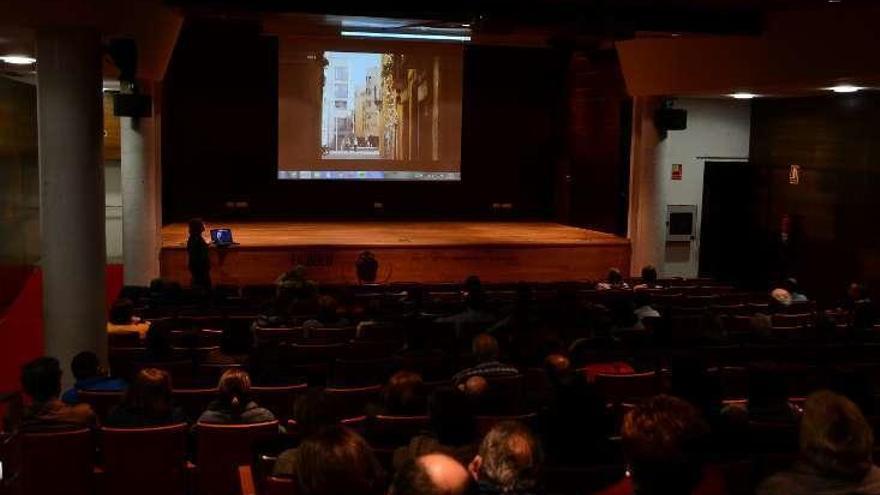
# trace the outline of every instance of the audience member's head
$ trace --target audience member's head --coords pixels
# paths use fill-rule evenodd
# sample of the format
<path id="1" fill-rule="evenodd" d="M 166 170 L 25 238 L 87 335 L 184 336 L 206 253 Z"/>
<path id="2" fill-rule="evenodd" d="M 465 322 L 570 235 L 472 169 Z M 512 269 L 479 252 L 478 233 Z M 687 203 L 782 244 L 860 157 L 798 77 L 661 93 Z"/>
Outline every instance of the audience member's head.
<path id="1" fill-rule="evenodd" d="M 110 323 L 118 325 L 123 325 L 131 323 L 134 311 L 134 304 L 130 299 L 120 298 L 115 301 L 111 307 L 109 314 L 109 319 Z"/>
<path id="2" fill-rule="evenodd" d="M 571 370 L 571 361 L 567 356 L 557 353 L 552 353 L 547 356 L 544 361 L 546 370 L 551 377 L 559 377 L 567 373 Z"/>
<path id="3" fill-rule="evenodd" d="M 792 303 L 792 296 L 790 292 L 785 289 L 781 288 L 776 288 L 771 291 L 771 297 L 774 302 L 782 306 L 790 306 Z"/>
<path id="4" fill-rule="evenodd" d="M 641 273 L 641 279 L 644 284 L 653 285 L 657 283 L 658 278 L 658 274 L 656 268 L 652 265 L 647 265 L 642 268 Z"/>
<path id="5" fill-rule="evenodd" d="M 617 268 L 612 268 L 608 271 L 606 282 L 612 286 L 619 285 L 623 283 L 623 277 L 621 271 Z"/>
<path id="6" fill-rule="evenodd" d="M 240 416 L 244 411 L 247 405 L 250 401 L 251 389 L 251 380 L 249 375 L 246 371 L 236 368 L 232 368 L 224 372 L 221 377 L 218 384 L 218 398 L 221 404 L 230 410 L 234 416 Z"/>
<path id="7" fill-rule="evenodd" d="M 337 299 L 329 295 L 322 295 L 317 298 L 318 310 L 317 320 L 325 324 L 334 324 L 339 318 L 339 304 Z"/>
<path id="8" fill-rule="evenodd" d="M 632 477 L 637 493 L 681 495 L 690 494 L 701 478 L 704 459 L 704 442 L 708 432 L 708 427 L 694 407 L 686 401 L 671 396 L 659 395 L 637 406 L 625 416 L 621 432 L 623 449 L 630 467 Z"/>
<path id="9" fill-rule="evenodd" d="M 467 307 L 473 309 L 483 309 L 486 305 L 486 296 L 481 282 L 479 278 L 475 276 L 469 276 L 466 280 L 463 287 L 464 302 Z"/>
<path id="10" fill-rule="evenodd" d="M 379 265 L 378 261 L 373 253 L 365 250 L 366 251 L 361 252 L 355 262 L 355 266 L 358 280 L 362 283 L 372 284 L 376 282 Z"/>
<path id="11" fill-rule="evenodd" d="M 459 389 L 467 396 L 473 399 L 477 399 L 485 396 L 489 388 L 489 382 L 484 377 L 477 375 L 470 377 L 459 385 Z"/>
<path id="12" fill-rule="evenodd" d="M 189 220 L 188 225 L 188 230 L 190 237 L 197 237 L 201 235 L 205 231 L 205 227 L 203 221 L 199 218 L 194 218 Z"/>
<path id="13" fill-rule="evenodd" d="M 32 398 L 36 402 L 46 402 L 50 400 L 55 399 L 59 396 L 61 389 L 61 381 L 62 371 L 58 360 L 51 357 L 42 357 L 33 360 L 27 363 L 22 367 L 21 376 L 21 384 L 24 392 Z"/>
<path id="14" fill-rule="evenodd" d="M 498 360 L 500 355 L 499 346 L 497 340 L 490 334 L 483 333 L 475 336 L 472 342 L 472 352 L 477 362 L 482 363 Z"/>
<path id="15" fill-rule="evenodd" d="M 385 388 L 384 398 L 386 413 L 396 415 L 413 415 L 424 414 L 426 406 L 425 398 L 423 388 L 423 378 L 417 373 L 406 370 L 402 370 L 393 374 L 390 378 Z"/>
<path id="16" fill-rule="evenodd" d="M 172 410 L 172 385 L 171 378 L 168 372 L 153 368 L 146 368 L 139 371 L 125 393 L 122 403 L 129 409 L 140 413 L 149 418 L 165 418 L 170 417 Z"/>
<path id="17" fill-rule="evenodd" d="M 293 417 L 296 423 L 298 432 L 303 436 L 307 436 L 318 431 L 323 428 L 330 426 L 336 423 L 337 418 L 333 417 L 333 409 L 327 397 L 322 391 L 316 389 L 312 389 L 298 397 L 294 404 Z"/>
<path id="18" fill-rule="evenodd" d="M 857 282 L 850 283 L 847 293 L 848 297 L 851 301 L 860 301 L 864 300 L 868 298 L 868 291 L 865 285 Z"/>
<path id="19" fill-rule="evenodd" d="M 466 469 L 456 460 L 444 454 L 430 454 L 407 460 L 396 473 L 389 491 L 389 495 L 464 495 L 468 490 L 470 483 L 470 477 Z"/>
<path id="20" fill-rule="evenodd" d="M 76 380 L 84 380 L 101 376 L 103 375 L 98 357 L 95 353 L 88 351 L 83 351 L 74 356 L 71 362 L 71 370 Z"/>
<path id="21" fill-rule="evenodd" d="M 537 483 L 539 471 L 543 460 L 539 444 L 529 429 L 523 424 L 512 421 L 506 421 L 498 424 L 492 428 L 482 441 L 477 455 L 469 466 L 469 470 L 476 481 L 501 493 L 516 492 L 527 492 L 533 490 Z"/>
<path id="22" fill-rule="evenodd" d="M 859 409 L 854 403 L 842 396 L 829 391 L 820 391 L 811 395 L 806 402 L 800 428 L 800 444 L 802 457 L 825 476 L 861 479 L 872 466 L 873 431 Z"/>
<path id="23" fill-rule="evenodd" d="M 452 387 L 439 387 L 429 396 L 428 410 L 431 428 L 440 444 L 451 446 L 458 446 L 470 444 L 476 439 L 476 423 L 472 404 L 464 393 Z"/>
<path id="24" fill-rule="evenodd" d="M 355 432 L 340 426 L 334 426 L 324 429 L 306 438 L 296 451 L 297 479 L 299 487 L 298 493 L 305 495 L 338 495 L 342 494 L 377 495 L 383 492 L 383 472 L 371 449 L 364 439 Z"/>

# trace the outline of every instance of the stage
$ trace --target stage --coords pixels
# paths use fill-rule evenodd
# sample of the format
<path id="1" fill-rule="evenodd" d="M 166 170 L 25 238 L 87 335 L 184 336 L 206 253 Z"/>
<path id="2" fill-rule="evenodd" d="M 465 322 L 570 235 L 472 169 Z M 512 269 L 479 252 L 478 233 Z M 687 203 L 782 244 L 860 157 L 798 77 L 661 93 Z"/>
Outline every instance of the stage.
<path id="1" fill-rule="evenodd" d="M 380 263 L 379 282 L 439 282 L 460 281 L 472 274 L 477 274 L 486 282 L 549 281 L 595 279 L 603 277 L 610 267 L 617 267 L 627 273 L 630 261 L 630 244 L 628 239 L 601 232 L 545 222 L 252 222 L 206 224 L 207 228 L 232 228 L 236 245 L 222 248 L 211 247 L 212 280 L 216 284 L 270 284 L 282 273 L 297 265 L 306 266 L 309 279 L 328 284 L 352 284 L 357 282 L 354 261 L 362 250 L 372 250 Z M 162 229 L 161 277 L 188 285 L 189 281 L 185 243 L 188 227 L 184 224 L 169 224 Z"/>

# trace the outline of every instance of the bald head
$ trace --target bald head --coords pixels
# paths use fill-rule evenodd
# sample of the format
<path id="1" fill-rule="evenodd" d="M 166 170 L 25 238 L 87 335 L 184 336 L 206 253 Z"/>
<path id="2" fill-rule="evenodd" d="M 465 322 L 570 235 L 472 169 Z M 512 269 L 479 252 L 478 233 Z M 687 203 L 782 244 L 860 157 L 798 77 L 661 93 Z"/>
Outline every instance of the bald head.
<path id="1" fill-rule="evenodd" d="M 547 356 L 545 362 L 549 369 L 556 373 L 561 373 L 569 370 L 571 365 L 570 360 L 565 356 L 561 354 L 554 353 Z"/>
<path id="2" fill-rule="evenodd" d="M 470 477 L 467 471 L 458 461 L 444 454 L 429 454 L 407 462 L 398 471 L 389 491 L 389 495 L 462 495 L 467 492 L 470 481 Z"/>
<path id="3" fill-rule="evenodd" d="M 477 375 L 469 378 L 462 384 L 459 387 L 464 393 L 470 397 L 477 397 L 481 396 L 487 392 L 489 385 L 488 381 L 484 377 Z"/>

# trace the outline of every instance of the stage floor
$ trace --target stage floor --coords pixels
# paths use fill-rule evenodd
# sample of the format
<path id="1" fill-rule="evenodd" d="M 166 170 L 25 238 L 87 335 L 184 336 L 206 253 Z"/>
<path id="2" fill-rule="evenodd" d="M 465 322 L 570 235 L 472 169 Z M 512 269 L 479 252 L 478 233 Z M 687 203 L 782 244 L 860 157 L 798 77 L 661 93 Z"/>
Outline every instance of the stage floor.
<path id="1" fill-rule="evenodd" d="M 270 283 L 281 273 L 298 264 L 304 265 L 313 279 L 327 283 L 355 283 L 354 261 L 361 250 L 370 249 L 380 261 L 380 281 L 411 281 L 434 282 L 459 281 L 470 274 L 477 274 L 487 281 L 507 282 L 523 280 L 537 281 L 580 280 L 603 276 L 612 265 L 628 271 L 630 249 L 629 240 L 606 233 L 546 222 L 389 222 L 251 222 L 208 224 L 207 228 L 231 228 L 237 245 L 228 248 L 212 249 L 212 276 L 215 283 Z M 185 242 L 188 228 L 185 224 L 171 224 L 163 228 L 161 266 L 163 277 L 187 283 Z"/>

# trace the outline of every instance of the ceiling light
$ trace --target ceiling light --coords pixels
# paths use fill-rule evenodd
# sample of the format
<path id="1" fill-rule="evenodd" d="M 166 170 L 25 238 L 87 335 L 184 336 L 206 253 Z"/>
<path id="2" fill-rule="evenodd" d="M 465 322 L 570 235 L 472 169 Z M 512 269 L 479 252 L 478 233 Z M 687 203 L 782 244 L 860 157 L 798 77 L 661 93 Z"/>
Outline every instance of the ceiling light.
<path id="1" fill-rule="evenodd" d="M 827 88 L 836 93 L 854 93 L 864 88 L 856 86 L 850 85 L 838 85 L 829 88 Z"/>
<path id="2" fill-rule="evenodd" d="M 4 56 L 0 56 L 0 61 L 4 62 L 8 64 L 19 65 L 28 65 L 36 63 L 36 58 L 24 55 L 6 55 Z"/>
<path id="3" fill-rule="evenodd" d="M 407 33 L 397 32 L 383 32 L 361 31 L 342 31 L 341 35 L 345 37 L 379 38 L 390 39 L 404 39 L 417 40 L 440 41 L 454 41 L 467 42 L 471 40 L 471 37 L 467 35 L 454 35 L 432 34 Z"/>
<path id="4" fill-rule="evenodd" d="M 730 94 L 729 96 L 736 99 L 752 99 L 756 97 L 757 95 L 752 93 L 742 92 L 738 92 L 736 93 Z"/>
<path id="5" fill-rule="evenodd" d="M 468 23 L 465 23 L 461 24 L 461 27 L 464 28 L 470 28 L 471 26 L 472 25 Z"/>

